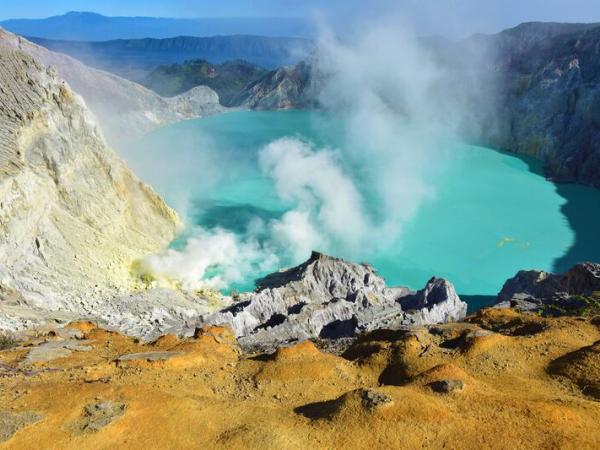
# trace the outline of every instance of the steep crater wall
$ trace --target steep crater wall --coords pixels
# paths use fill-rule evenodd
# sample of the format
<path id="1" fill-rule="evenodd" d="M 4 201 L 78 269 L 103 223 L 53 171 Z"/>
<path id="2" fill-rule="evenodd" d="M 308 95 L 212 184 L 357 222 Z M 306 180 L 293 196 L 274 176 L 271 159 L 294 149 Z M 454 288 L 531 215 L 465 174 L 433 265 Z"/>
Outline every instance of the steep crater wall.
<path id="1" fill-rule="evenodd" d="M 91 297 L 108 296 L 130 288 L 130 264 L 145 253 L 161 250 L 173 238 L 179 225 L 178 217 L 151 188 L 141 182 L 107 146 L 81 98 L 51 69 L 47 69 L 26 53 L 0 47 L 0 306 L 5 307 L 9 303 L 54 310 L 74 309 Z"/>

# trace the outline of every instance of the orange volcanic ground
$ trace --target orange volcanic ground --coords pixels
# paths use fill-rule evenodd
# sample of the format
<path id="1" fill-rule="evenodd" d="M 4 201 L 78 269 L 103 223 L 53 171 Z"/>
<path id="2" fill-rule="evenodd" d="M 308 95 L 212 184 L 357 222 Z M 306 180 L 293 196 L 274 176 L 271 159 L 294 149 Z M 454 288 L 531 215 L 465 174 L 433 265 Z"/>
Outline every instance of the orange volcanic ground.
<path id="1" fill-rule="evenodd" d="M 165 449 L 188 448 L 453 448 L 457 449 L 600 448 L 600 319 L 574 318 L 545 319 L 508 310 L 489 309 L 460 323 L 401 331 L 378 331 L 360 338 L 340 356 L 321 351 L 311 341 L 278 350 L 272 355 L 242 353 L 228 329 L 216 327 L 197 331 L 195 338 L 183 339 L 167 335 L 150 344 L 98 328 L 92 323 L 73 323 L 68 328 L 33 332 L 15 347 L 0 352 L 0 448 L 23 449 L 85 449 L 116 448 Z"/>

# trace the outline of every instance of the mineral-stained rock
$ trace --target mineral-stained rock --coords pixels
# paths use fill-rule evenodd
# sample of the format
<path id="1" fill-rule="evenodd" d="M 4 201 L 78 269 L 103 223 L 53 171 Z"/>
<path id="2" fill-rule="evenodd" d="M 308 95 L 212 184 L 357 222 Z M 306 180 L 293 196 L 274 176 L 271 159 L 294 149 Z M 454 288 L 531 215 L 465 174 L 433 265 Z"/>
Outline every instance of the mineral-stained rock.
<path id="1" fill-rule="evenodd" d="M 459 299 L 452 285 L 445 280 L 432 278 L 422 290 L 415 292 L 403 287 L 389 288 L 373 268 L 365 264 L 355 264 L 314 252 L 309 260 L 294 268 L 272 274 L 257 282 L 257 292 L 249 294 L 242 294 L 240 300 L 224 310 L 203 318 L 205 324 L 230 325 L 242 346 L 255 347 L 272 346 L 278 343 L 315 338 L 327 339 L 354 336 L 359 333 L 381 328 L 393 329 L 409 325 L 421 325 L 459 320 L 465 316 L 467 305 Z"/>
<path id="2" fill-rule="evenodd" d="M 126 405 L 122 402 L 106 401 L 99 401 L 85 406 L 83 416 L 76 425 L 76 428 L 82 433 L 96 432 L 105 427 L 119 417 L 123 415 L 126 409 Z"/>
<path id="3" fill-rule="evenodd" d="M 388 395 L 382 392 L 370 389 L 365 390 L 361 391 L 362 402 L 365 407 L 370 410 L 373 410 L 392 403 L 393 399 Z"/>
<path id="4" fill-rule="evenodd" d="M 589 308 L 600 308 L 600 264 L 594 263 L 582 263 L 576 265 L 565 273 L 560 275 L 534 270 L 518 272 L 516 276 L 506 282 L 498 296 L 498 306 L 512 306 L 522 310 L 536 311 L 540 310 L 554 314 L 574 312 L 580 312 Z"/>
<path id="5" fill-rule="evenodd" d="M 446 393 L 444 394 L 451 393 L 457 391 L 462 391 L 464 388 L 464 383 L 462 380 L 452 379 L 444 380 L 435 381 L 430 384 L 431 389 L 439 393 Z"/>
<path id="6" fill-rule="evenodd" d="M 180 224 L 177 216 L 152 189 L 139 180 L 106 144 L 93 117 L 80 97 L 51 69 L 45 67 L 25 52 L 5 48 L 0 44 L 0 329 L 17 330 L 51 322 L 66 322 L 84 318 L 93 318 L 106 325 L 142 337 L 168 332 L 173 327 L 185 327 L 186 322 L 211 310 L 178 292 L 157 290 L 132 295 L 132 263 L 146 255 L 164 249 L 176 234 Z"/>
<path id="7" fill-rule="evenodd" d="M 581 389 L 583 393 L 600 401 L 600 340 L 592 345 L 584 347 L 575 351 L 569 353 L 551 362 L 548 368 L 548 372 L 554 375 L 564 376 L 577 384 Z"/>
<path id="8" fill-rule="evenodd" d="M 130 281 L 129 271 L 132 261 L 150 251 L 163 249 L 176 233 L 179 222 L 175 213 L 147 186 L 141 182 L 107 146 L 82 100 L 51 70 L 45 68 L 24 52 L 0 48 L 0 197 L 2 201 L 0 212 L 0 277 L 2 284 L 21 293 L 25 300 L 54 309 L 64 306 L 73 291 L 89 293 L 108 285 L 125 287 Z"/>
<path id="9" fill-rule="evenodd" d="M 95 120 L 84 102 L 54 70 L 41 64 L 56 64 L 61 75 L 67 77 L 86 94 L 86 101 L 102 119 L 108 118 L 131 130 L 144 131 L 161 124 L 203 114 L 203 105 L 218 101 L 211 92 L 199 87 L 180 97 L 166 100 L 134 84 L 105 73 L 88 68 L 66 56 L 53 53 L 0 29 L 0 330 L 18 330 L 48 323 L 62 323 L 87 318 L 136 336 L 151 338 L 171 330 L 180 331 L 195 318 L 212 310 L 191 295 L 160 289 L 131 293 L 133 263 L 148 254 L 163 250 L 177 233 L 180 223 L 177 216 L 152 189 L 139 180 L 107 145 Z M 68 348 L 54 353 L 66 355 Z M 110 108 L 102 109 L 107 100 Z"/>
<path id="10" fill-rule="evenodd" d="M 8 411 L 0 411 L 0 443 L 8 440 L 18 431 L 23 428 L 38 421 L 42 418 L 39 414 L 32 412 L 17 413 Z"/>
<path id="11" fill-rule="evenodd" d="M 600 396 L 600 330 L 588 320 L 570 317 L 542 318 L 548 328 L 542 333 L 524 337 L 504 337 L 504 342 L 471 359 L 451 343 L 465 333 L 488 327 L 506 331 L 517 319 L 527 323 L 532 316 L 510 309 L 488 309 L 482 311 L 475 322 L 442 324 L 410 330 L 378 330 L 359 337 L 353 353 L 338 357 L 318 350 L 309 342 L 278 350 L 275 355 L 238 355 L 227 342 L 220 344 L 213 337 L 225 337 L 226 329 L 206 329 L 193 338 L 180 338 L 172 349 L 185 352 L 178 357 L 143 365 L 120 367 L 107 361 L 119 355 L 167 349 L 97 328 L 84 333 L 97 342 L 91 352 L 42 364 L 34 370 L 22 370 L 17 366 L 25 348 L 42 345 L 38 335 L 29 335 L 18 349 L 0 352 L 0 410 L 11 420 L 28 410 L 43 414 L 44 420 L 14 433 L 0 448 L 23 449 L 45 448 L 77 450 L 92 448 L 242 448 L 246 449 L 285 448 L 368 448 L 401 449 L 453 447 L 463 449 L 498 448 L 532 449 L 549 448 L 597 449 L 600 441 Z M 429 385 L 444 380 L 461 380 L 465 392 L 437 393 Z M 164 342 L 168 347 L 176 341 L 170 337 Z M 392 367 L 391 378 L 382 377 Z M 432 349 L 424 356 L 425 346 Z"/>

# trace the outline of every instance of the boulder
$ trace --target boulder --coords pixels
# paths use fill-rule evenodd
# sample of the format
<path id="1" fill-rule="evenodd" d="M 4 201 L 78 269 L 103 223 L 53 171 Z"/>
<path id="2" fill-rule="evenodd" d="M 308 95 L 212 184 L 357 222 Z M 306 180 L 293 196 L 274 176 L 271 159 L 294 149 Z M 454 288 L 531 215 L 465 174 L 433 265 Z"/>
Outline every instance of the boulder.
<path id="1" fill-rule="evenodd" d="M 464 383 L 462 380 L 454 379 L 449 379 L 445 380 L 434 381 L 429 385 L 434 392 L 446 394 L 458 391 L 462 391 L 464 388 Z"/>

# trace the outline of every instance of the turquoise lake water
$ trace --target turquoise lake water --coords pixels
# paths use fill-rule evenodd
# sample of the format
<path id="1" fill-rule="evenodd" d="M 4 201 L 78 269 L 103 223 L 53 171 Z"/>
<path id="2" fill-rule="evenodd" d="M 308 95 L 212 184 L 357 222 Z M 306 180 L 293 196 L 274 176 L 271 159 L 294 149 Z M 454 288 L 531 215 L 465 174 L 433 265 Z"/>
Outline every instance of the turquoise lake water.
<path id="1" fill-rule="evenodd" d="M 475 303 L 497 293 L 505 280 L 521 269 L 563 270 L 581 260 L 600 260 L 600 191 L 580 186 L 557 186 L 542 177 L 539 163 L 489 149 L 461 144 L 448 144 L 451 154 L 436 175 L 427 180 L 436 195 L 422 201 L 417 211 L 404 225 L 399 237 L 373 253 L 353 254 L 353 259 L 360 261 L 366 258 L 392 286 L 398 284 L 419 288 L 433 275 L 451 279 L 461 295 Z M 249 223 L 257 216 L 266 223 L 279 218 L 294 205 L 279 198 L 270 179 L 261 172 L 257 161 L 259 150 L 277 138 L 292 136 L 312 143 L 316 147 L 344 148 L 338 124 L 321 113 L 304 111 L 274 112 L 245 112 L 227 114 L 175 124 L 148 135 L 127 152 L 127 158 L 137 173 L 194 223 L 208 229 L 220 227 L 243 236 Z M 260 273 L 252 273 L 232 287 L 249 290 Z M 360 174 L 347 167 L 357 186 L 361 186 Z M 344 249 L 321 249 L 345 257 Z M 188 236 L 184 234 L 174 245 L 182 246 Z M 284 263 L 291 265 L 301 262 L 289 257 Z M 381 236 L 373 235 L 376 242 Z"/>

